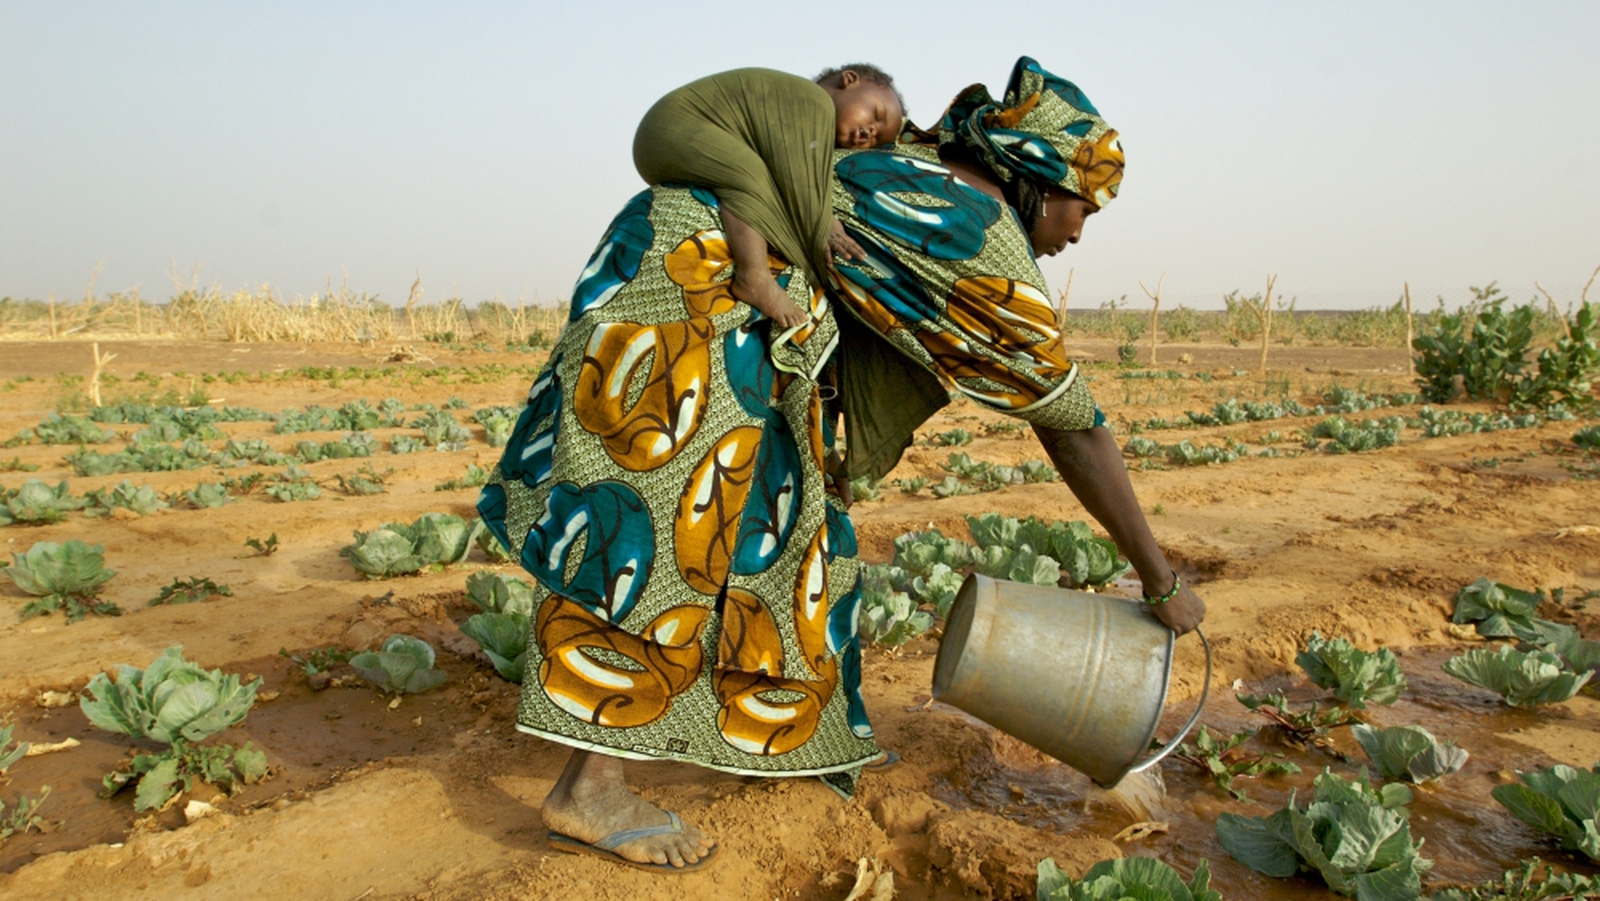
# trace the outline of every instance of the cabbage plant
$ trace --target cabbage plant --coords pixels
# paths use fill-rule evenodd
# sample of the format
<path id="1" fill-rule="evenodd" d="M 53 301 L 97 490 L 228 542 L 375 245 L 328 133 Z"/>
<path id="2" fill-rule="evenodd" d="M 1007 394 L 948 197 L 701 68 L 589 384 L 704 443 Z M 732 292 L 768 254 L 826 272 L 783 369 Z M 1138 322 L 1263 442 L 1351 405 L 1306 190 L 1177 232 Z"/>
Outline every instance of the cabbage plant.
<path id="1" fill-rule="evenodd" d="M 529 629 L 531 618 L 527 614 L 511 613 L 481 613 L 471 617 L 460 626 L 462 633 L 473 639 L 480 647 L 502 678 L 515 683 L 521 683 L 526 662 Z"/>
<path id="2" fill-rule="evenodd" d="M 1547 651 L 1535 650 L 1524 653 L 1505 644 L 1495 649 L 1477 648 L 1446 661 L 1442 666 L 1445 672 L 1461 680 L 1498 693 L 1507 704 L 1514 706 L 1527 706 L 1564 701 L 1574 696 L 1594 673 L 1586 671 L 1580 675 L 1564 668 L 1562 657 Z"/>
<path id="3" fill-rule="evenodd" d="M 444 683 L 448 679 L 445 673 L 432 667 L 435 661 L 435 651 L 427 642 L 409 635 L 397 634 L 389 637 L 378 652 L 368 651 L 352 656 L 347 663 L 364 678 L 385 692 L 402 693 L 419 693 Z"/>
<path id="4" fill-rule="evenodd" d="M 120 609 L 114 603 L 98 600 L 96 596 L 102 585 L 115 575 L 115 571 L 106 569 L 102 545 L 91 546 L 77 539 L 63 543 L 37 542 L 24 554 L 13 554 L 13 564 L 0 571 L 22 590 L 39 598 L 25 605 L 20 612 L 22 619 L 62 609 L 71 623 L 91 612 L 103 615 L 120 615 Z"/>
<path id="5" fill-rule="evenodd" d="M 1287 806 L 1265 817 L 1247 817 L 1227 812 L 1218 815 L 1216 830 L 1221 845 L 1236 859 L 1260 873 L 1278 878 L 1289 878 L 1302 871 L 1317 872 L 1333 891 L 1365 901 L 1412 901 L 1421 895 L 1420 877 L 1433 863 L 1417 854 L 1422 841 L 1411 842 L 1407 805 L 1413 796 L 1406 786 L 1393 782 L 1374 790 L 1364 768 L 1353 783 L 1326 770 L 1314 779 L 1314 800 L 1304 809 L 1299 809 L 1292 794 Z"/>
<path id="6" fill-rule="evenodd" d="M 84 499 L 89 506 L 85 512 L 91 516 L 106 516 L 118 509 L 125 509 L 140 516 L 148 515 L 168 507 L 168 503 L 150 486 L 137 486 L 125 479 L 114 486 L 91 491 L 86 494 Z"/>
<path id="7" fill-rule="evenodd" d="M 1308 639 L 1306 648 L 1295 659 L 1317 686 L 1332 690 L 1337 699 L 1353 708 L 1364 709 L 1368 703 L 1386 705 L 1394 703 L 1408 684 L 1393 652 L 1383 647 L 1374 653 L 1359 650 L 1344 638 L 1325 639 L 1315 630 Z"/>
<path id="8" fill-rule="evenodd" d="M 1600 763 L 1589 770 L 1558 765 L 1532 773 L 1519 773 L 1522 784 L 1499 785 L 1490 794 L 1519 819 L 1560 839 L 1563 848 L 1582 852 L 1592 860 L 1600 863 Z"/>
<path id="9" fill-rule="evenodd" d="M 0 525 L 9 525 L 17 523 L 32 524 L 44 524 L 60 522 L 69 512 L 83 508 L 87 501 L 71 496 L 67 481 L 62 481 L 53 487 L 36 478 L 30 478 L 21 486 L 13 491 L 0 490 Z"/>
<path id="10" fill-rule="evenodd" d="M 534 593 L 533 588 L 521 579 L 490 571 L 478 571 L 466 577 L 466 596 L 485 613 L 531 615 L 533 611 Z"/>
<path id="11" fill-rule="evenodd" d="M 368 532 L 354 531 L 355 543 L 339 551 L 356 569 L 370 578 L 386 578 L 414 573 L 464 561 L 477 535 L 485 527 L 480 519 L 470 523 L 458 515 L 439 513 L 426 513 L 413 523 L 388 523 Z"/>
<path id="12" fill-rule="evenodd" d="M 1138 856 L 1100 861 L 1090 868 L 1081 880 L 1075 880 L 1057 866 L 1052 857 L 1039 862 L 1036 889 L 1036 901 L 1121 901 L 1126 898 L 1144 901 L 1222 901 L 1221 893 L 1209 888 L 1210 873 L 1208 863 L 1202 859 L 1196 868 L 1193 878 L 1187 881 L 1169 865 L 1155 858 Z"/>
<path id="13" fill-rule="evenodd" d="M 239 676 L 206 670 L 182 657 L 181 646 L 170 647 L 144 670 L 121 664 L 115 681 L 99 672 L 89 683 L 79 705 L 91 723 L 100 728 L 168 745 L 162 752 L 136 754 L 102 780 L 108 795 L 137 782 L 136 811 L 159 809 L 192 786 L 196 778 L 233 792 L 242 783 L 257 782 L 268 774 L 265 755 L 246 744 L 243 748 L 221 745 L 200 747 L 196 745 L 243 721 L 254 702 L 261 680 L 242 685 Z"/>
<path id="14" fill-rule="evenodd" d="M 932 614 L 917 608 L 917 604 L 905 593 L 893 588 L 905 575 L 904 571 L 894 567 L 868 565 L 863 567 L 860 580 L 861 590 L 861 603 L 858 620 L 858 634 L 869 642 L 893 647 L 898 646 L 927 631 L 933 624 Z"/>
<path id="15" fill-rule="evenodd" d="M 1475 885 L 1444 888 L 1427 897 L 1427 901 L 1570 901 L 1600 897 L 1600 876 L 1589 876 L 1573 873 L 1559 873 L 1534 856 L 1520 863 L 1516 869 L 1506 870 L 1500 878 Z"/>
<path id="16" fill-rule="evenodd" d="M 1422 726 L 1406 725 L 1379 729 L 1366 724 L 1355 724 L 1352 733 L 1385 779 L 1403 779 L 1416 783 L 1432 781 L 1460 770 L 1469 757 L 1468 753 L 1451 742 L 1440 742 Z"/>
<path id="17" fill-rule="evenodd" d="M 1537 632 L 1534 626 L 1534 614 L 1544 598 L 1543 592 L 1522 590 L 1493 581 L 1484 577 L 1462 588 L 1456 595 L 1454 612 L 1451 621 L 1458 624 L 1473 623 L 1479 635 L 1489 638 L 1519 638 L 1532 641 Z"/>

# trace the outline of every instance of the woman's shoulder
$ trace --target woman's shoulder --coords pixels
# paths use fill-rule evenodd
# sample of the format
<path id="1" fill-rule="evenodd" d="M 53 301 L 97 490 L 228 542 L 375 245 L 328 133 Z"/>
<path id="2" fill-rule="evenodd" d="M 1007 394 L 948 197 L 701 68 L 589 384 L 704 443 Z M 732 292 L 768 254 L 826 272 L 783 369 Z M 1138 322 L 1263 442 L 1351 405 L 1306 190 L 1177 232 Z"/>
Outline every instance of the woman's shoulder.
<path id="1" fill-rule="evenodd" d="M 1000 257 L 1012 258 L 1011 246 L 1027 247 L 1027 240 L 1019 221 L 1008 205 L 964 180 L 941 161 L 936 147 L 920 144 L 901 144 L 885 149 L 835 152 L 835 208 L 855 222 L 868 226 L 893 243 L 938 260 L 971 260 L 987 251 L 1001 250 Z"/>

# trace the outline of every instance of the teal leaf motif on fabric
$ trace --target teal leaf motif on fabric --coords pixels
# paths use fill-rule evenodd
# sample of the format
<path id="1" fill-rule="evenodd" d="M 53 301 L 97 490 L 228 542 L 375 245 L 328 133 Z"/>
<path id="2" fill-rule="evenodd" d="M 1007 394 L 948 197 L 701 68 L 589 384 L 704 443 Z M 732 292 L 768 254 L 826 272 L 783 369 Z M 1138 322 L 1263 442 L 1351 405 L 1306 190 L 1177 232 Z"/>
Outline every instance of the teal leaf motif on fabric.
<path id="1" fill-rule="evenodd" d="M 644 254 L 654 242 L 654 228 L 648 219 L 654 195 L 648 188 L 631 199 L 610 225 L 573 289 L 569 321 L 577 321 L 586 313 L 609 302 L 622 287 L 637 276 Z"/>
<path id="2" fill-rule="evenodd" d="M 771 424 L 778 420 L 778 413 L 770 405 L 776 371 L 772 365 L 762 333 L 751 324 L 730 331 L 724 340 L 724 353 L 729 383 L 739 404 L 747 414 Z"/>
<path id="3" fill-rule="evenodd" d="M 528 405 L 523 409 L 508 441 L 499 468 L 506 479 L 520 479 L 528 488 L 538 488 L 553 472 L 553 453 L 560 436 L 562 389 L 556 372 L 561 360 L 559 355 L 550 361 L 530 388 Z"/>
<path id="4" fill-rule="evenodd" d="M 830 504 L 825 511 L 825 520 L 827 529 L 826 556 L 829 563 L 841 556 L 848 558 L 858 556 L 858 543 L 851 519 L 844 511 Z"/>
<path id="5" fill-rule="evenodd" d="M 835 602 L 828 612 L 827 627 L 827 647 L 829 652 L 837 655 L 858 641 L 858 624 L 863 595 L 862 581 L 859 576 L 849 592 Z"/>
<path id="6" fill-rule="evenodd" d="M 528 532 L 521 559 L 522 566 L 550 591 L 579 603 L 612 623 L 620 623 L 636 604 L 651 575 L 655 558 L 655 536 L 649 509 L 635 490 L 618 481 L 600 481 L 582 488 L 571 482 L 560 482 L 551 489 L 544 512 Z M 568 560 L 581 536 L 585 539 L 582 558 L 571 581 L 567 581 Z"/>
<path id="7" fill-rule="evenodd" d="M 936 260 L 964 260 L 974 258 L 984 247 L 986 229 L 1000 218 L 1002 203 L 958 180 L 946 167 L 928 161 L 889 152 L 867 151 L 846 155 L 836 163 L 836 173 L 841 185 L 855 198 L 855 215 L 890 239 L 905 244 Z M 922 199 L 910 199 L 907 195 L 929 195 L 940 203 L 931 204 Z"/>
<path id="8" fill-rule="evenodd" d="M 1031 170 L 1043 176 L 1052 182 L 1057 182 L 1066 177 L 1068 169 L 1066 162 L 1052 145 L 1041 136 L 1029 132 L 995 127 L 988 132 L 990 138 L 997 148 L 1020 160 L 1031 162 Z M 1062 129 L 1072 134 L 1071 128 Z"/>
<path id="9" fill-rule="evenodd" d="M 850 642 L 838 656 L 839 664 L 839 687 L 845 694 L 847 701 L 847 721 L 852 731 L 858 738 L 867 739 L 874 737 L 874 731 L 870 723 L 860 689 L 861 673 L 861 657 L 858 636 L 852 636 Z"/>
<path id="10" fill-rule="evenodd" d="M 836 260 L 836 271 L 841 278 L 865 293 L 903 322 L 921 322 L 938 319 L 940 310 L 921 286 L 913 273 L 898 261 L 890 251 L 864 232 L 846 227 L 846 231 L 866 250 L 866 260 Z"/>
<path id="11" fill-rule="evenodd" d="M 1077 109 L 1099 117 L 1098 110 L 1076 85 L 1044 69 L 1037 61 L 1030 57 L 1022 57 L 1018 61 L 1011 80 L 1012 88 L 1020 86 L 1024 72 L 1042 77 L 1044 88 L 1054 93 L 1064 101 Z"/>
<path id="12" fill-rule="evenodd" d="M 799 515 L 802 472 L 795 438 L 781 419 L 769 424 L 759 449 L 754 480 L 744 509 L 731 565 L 732 572 L 741 575 L 752 575 L 764 571 L 775 563 L 785 550 Z"/>

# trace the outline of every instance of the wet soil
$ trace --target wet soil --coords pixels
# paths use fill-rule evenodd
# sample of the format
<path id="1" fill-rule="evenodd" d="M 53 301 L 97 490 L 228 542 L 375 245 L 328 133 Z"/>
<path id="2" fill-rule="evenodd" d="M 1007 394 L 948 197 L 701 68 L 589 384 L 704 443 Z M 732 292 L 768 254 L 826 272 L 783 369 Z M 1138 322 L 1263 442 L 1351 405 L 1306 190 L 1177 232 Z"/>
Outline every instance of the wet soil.
<path id="1" fill-rule="evenodd" d="M 24 742 L 80 741 L 77 748 L 22 760 L 0 779 L 0 801 L 52 791 L 42 810 L 51 831 L 14 836 L 0 845 L 0 893 L 9 899 L 279 896 L 343 898 L 640 897 L 844 898 L 863 856 L 893 871 L 900 899 L 1032 898 L 1034 866 L 1049 855 L 1075 874 L 1112 855 L 1153 854 L 1186 871 L 1206 859 L 1225 898 L 1334 898 L 1315 880 L 1270 880 L 1234 862 L 1216 842 L 1214 820 L 1222 810 L 1258 816 L 1282 805 L 1325 767 L 1351 777 L 1365 758 L 1342 729 L 1330 749 L 1290 747 L 1232 694 L 1284 690 L 1296 701 L 1326 699 L 1293 662 L 1310 631 L 1399 652 L 1411 686 L 1398 704 L 1369 712 L 1377 725 L 1420 724 L 1472 753 L 1464 771 L 1417 793 L 1412 822 L 1436 884 L 1484 879 L 1535 853 L 1563 868 L 1594 873 L 1594 865 L 1515 821 L 1488 794 L 1517 770 L 1600 760 L 1600 701 L 1591 693 L 1534 711 L 1517 711 L 1439 671 L 1439 663 L 1469 644 L 1447 624 L 1454 591 L 1480 576 L 1577 594 L 1600 587 L 1600 482 L 1574 479 L 1573 422 L 1533 429 L 1424 441 L 1407 431 L 1400 446 L 1366 454 L 1255 458 L 1215 467 L 1136 471 L 1132 477 L 1158 538 L 1206 598 L 1217 666 L 1203 723 L 1216 734 L 1263 727 L 1250 746 L 1281 751 L 1303 772 L 1240 782 L 1252 801 L 1234 801 L 1192 765 L 1164 762 L 1165 793 L 1117 796 L 956 709 L 929 702 L 935 639 L 866 654 L 863 689 L 882 743 L 903 755 L 897 767 L 867 773 L 856 800 L 844 802 L 814 780 L 750 780 L 667 763 L 629 765 L 641 793 L 709 829 L 723 845 L 714 868 L 674 879 L 553 852 L 544 840 L 537 807 L 562 767 L 565 749 L 514 732 L 515 687 L 500 680 L 457 625 L 473 611 L 463 597 L 463 576 L 490 565 L 477 558 L 449 571 L 384 582 L 364 581 L 337 555 L 352 531 L 434 510 L 469 513 L 472 491 L 436 492 L 433 486 L 498 456 L 479 439 L 465 450 L 311 464 L 312 475 L 330 481 L 364 463 L 395 468 L 388 494 L 281 504 L 253 494 L 224 507 L 0 529 L 9 554 L 40 540 L 100 542 L 117 574 L 104 593 L 128 612 L 120 618 L 0 617 L 0 716 Z M 168 811 L 137 817 L 130 792 L 103 800 L 99 779 L 137 744 L 91 727 L 76 708 L 40 706 L 41 691 L 80 691 L 94 672 L 148 663 L 173 643 L 205 666 L 261 676 L 269 694 L 224 740 L 265 750 L 274 775 L 231 797 L 199 785 Z M 420 378 L 427 366 L 537 365 L 538 359 L 427 348 L 431 362 L 377 364 L 385 348 L 149 342 L 116 347 L 106 399 L 191 387 L 208 372 L 248 375 L 200 383 L 227 404 L 274 409 L 387 397 L 437 404 L 457 395 L 471 407 L 519 402 L 529 377 L 481 369 Z M 1162 349 L 1161 367 L 1208 374 L 1208 380 L 1121 380 L 1110 367 L 1091 369 L 1096 394 L 1114 424 L 1204 409 L 1225 398 L 1288 395 L 1309 404 L 1334 383 L 1374 391 L 1407 389 L 1398 351 L 1274 347 L 1272 379 L 1251 375 L 1254 351 L 1224 346 Z M 852 509 L 866 560 L 888 561 L 896 534 L 933 525 L 963 537 L 966 514 L 1084 518 L 1065 486 L 1044 483 L 943 500 L 890 487 Z M 336 667 L 341 684 L 318 691 L 278 649 L 367 648 L 398 631 L 433 642 L 450 682 L 397 705 Z M 88 372 L 86 343 L 9 343 L 0 354 L 0 438 L 32 425 L 80 388 L 54 375 Z M 977 437 L 966 447 L 913 446 L 893 478 L 939 477 L 951 450 L 1009 465 L 1044 456 L 1028 433 L 997 428 L 1000 418 L 961 404 L 928 423 L 924 437 L 962 427 Z M 75 495 L 128 478 L 166 492 L 221 478 L 213 469 L 76 479 L 61 459 L 71 448 L 22 445 L 3 453 L 40 470 L 0 472 L 0 484 L 68 479 Z M 1202 668 L 1197 644 L 1180 640 L 1164 736 L 1180 723 L 1199 692 Z M 231 585 L 234 596 L 178 607 L 145 607 L 161 585 L 193 575 Z M 1306 419 L 1151 434 L 1161 441 L 1215 442 L 1310 426 Z M 370 365 L 372 377 L 331 382 L 293 374 L 303 366 Z M 264 437 L 283 450 L 319 434 L 275 436 L 264 422 L 224 425 L 232 437 Z M 1600 608 L 1545 610 L 1600 636 Z M 214 803 L 219 813 L 186 825 L 181 806 L 191 798 Z M 270 558 L 249 554 L 242 542 L 276 532 L 281 546 Z M 1142 819 L 1167 824 L 1143 839 L 1113 840 Z M 25 596 L 0 582 L 0 607 L 19 609 Z M 1082 357 L 1111 359 L 1111 344 L 1083 342 Z"/>

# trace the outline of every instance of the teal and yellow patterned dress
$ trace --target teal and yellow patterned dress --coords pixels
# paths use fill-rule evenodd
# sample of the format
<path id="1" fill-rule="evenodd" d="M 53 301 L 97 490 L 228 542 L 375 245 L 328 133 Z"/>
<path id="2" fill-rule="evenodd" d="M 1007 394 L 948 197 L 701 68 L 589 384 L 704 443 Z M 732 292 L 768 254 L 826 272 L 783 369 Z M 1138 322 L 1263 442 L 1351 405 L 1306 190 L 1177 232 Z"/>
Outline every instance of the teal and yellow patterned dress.
<path id="1" fill-rule="evenodd" d="M 713 194 L 699 188 L 654 187 L 634 197 L 612 223 L 574 289 L 572 311 L 478 506 L 485 520 L 533 578 L 537 595 L 517 725 L 524 731 L 572 746 L 634 759 L 675 759 L 741 775 L 818 775 L 848 793 L 862 764 L 879 754 L 860 694 L 859 567 L 854 531 L 822 468 L 834 441 L 818 380 L 847 323 L 857 337 L 838 354 L 848 430 L 852 397 L 912 414 L 892 424 L 880 465 L 899 455 L 894 432 L 921 424 L 912 394 L 936 407 L 957 394 L 1039 424 L 1070 430 L 1095 425 L 1099 413 L 1060 346 L 1048 295 L 1019 220 L 1009 207 L 955 178 L 930 147 L 893 150 L 837 153 L 834 212 L 869 253 L 868 260 L 838 264 L 834 295 L 850 312 L 837 314 L 799 268 L 769 260 L 780 286 L 814 314 L 813 324 L 770 341 L 769 322 L 730 294 L 731 262 Z M 901 379 L 889 380 L 862 360 L 900 364 Z M 1017 116 L 1002 121 L 1010 129 L 1039 120 Z"/>
<path id="2" fill-rule="evenodd" d="M 540 598 L 532 624 L 519 728 L 556 741 L 624 757 L 679 759 L 738 774 L 845 775 L 879 754 L 859 695 L 858 568 L 854 533 L 839 501 L 828 493 L 821 465 L 829 443 L 816 376 L 837 335 L 825 296 L 796 268 L 772 259 L 778 283 L 817 317 L 815 323 L 769 350 L 767 321 L 729 293 L 730 259 L 712 194 L 698 189 L 655 187 L 635 197 L 613 222 L 575 288 L 572 312 L 478 507 L 488 523 L 536 581 Z"/>

